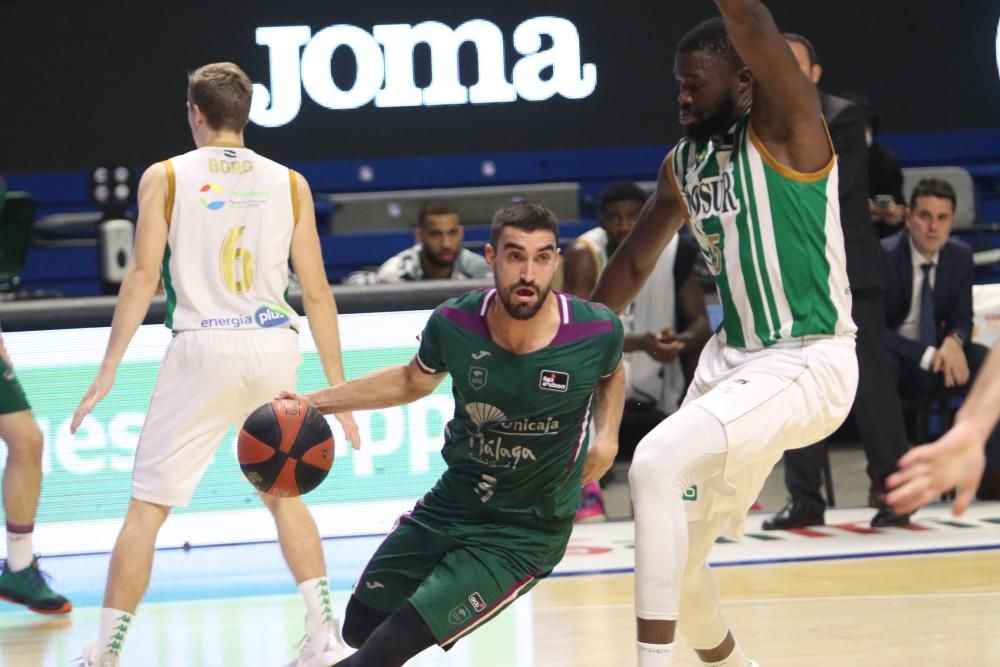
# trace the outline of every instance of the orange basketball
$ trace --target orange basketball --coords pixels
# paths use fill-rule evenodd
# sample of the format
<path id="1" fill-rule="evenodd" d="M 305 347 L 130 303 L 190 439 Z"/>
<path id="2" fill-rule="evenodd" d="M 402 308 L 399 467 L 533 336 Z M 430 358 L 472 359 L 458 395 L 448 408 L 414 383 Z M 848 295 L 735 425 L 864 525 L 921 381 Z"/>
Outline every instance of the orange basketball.
<path id="1" fill-rule="evenodd" d="M 331 430 L 323 415 L 303 400 L 281 399 L 262 405 L 248 416 L 239 434 L 237 451 L 239 463 L 244 475 L 258 490 L 281 497 L 293 497 L 312 491 L 326 478 L 334 460 L 334 443 Z"/>

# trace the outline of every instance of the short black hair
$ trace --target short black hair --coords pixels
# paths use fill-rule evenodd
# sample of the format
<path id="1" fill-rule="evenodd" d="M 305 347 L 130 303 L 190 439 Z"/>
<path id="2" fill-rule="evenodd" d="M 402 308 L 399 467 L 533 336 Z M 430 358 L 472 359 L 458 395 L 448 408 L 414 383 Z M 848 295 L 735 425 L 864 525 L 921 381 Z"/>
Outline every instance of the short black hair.
<path id="1" fill-rule="evenodd" d="M 736 68 L 743 67 L 743 62 L 732 43 L 727 32 L 724 20 L 720 17 L 715 17 L 704 21 L 693 28 L 680 39 L 677 48 L 677 54 L 697 52 L 703 52 L 709 55 L 729 59 Z"/>
<path id="2" fill-rule="evenodd" d="M 452 214 L 459 215 L 457 208 L 452 202 L 441 199 L 434 199 L 423 202 L 419 210 L 417 225 L 423 227 L 427 215 L 445 215 Z"/>
<path id="3" fill-rule="evenodd" d="M 953 186 L 948 181 L 937 178 L 925 178 L 918 182 L 912 192 L 910 199 L 910 208 L 912 209 L 916 207 L 917 198 L 928 196 L 950 200 L 952 204 L 953 213 L 957 207 L 957 197 Z"/>
<path id="4" fill-rule="evenodd" d="M 808 55 L 810 67 L 818 64 L 818 57 L 816 49 L 810 40 L 800 34 L 789 32 L 787 32 L 782 34 L 786 41 L 800 44 L 805 47 Z"/>
<path id="5" fill-rule="evenodd" d="M 558 220 L 552 211 L 537 203 L 529 201 L 522 200 L 513 202 L 497 211 L 492 219 L 490 237 L 490 243 L 495 250 L 499 251 L 498 244 L 500 236 L 505 228 L 512 227 L 527 232 L 531 232 L 539 230 L 546 230 L 551 231 L 557 244 L 559 237 Z"/>
<path id="6" fill-rule="evenodd" d="M 598 210 L 599 215 L 606 212 L 608 205 L 621 201 L 637 201 L 643 205 L 648 197 L 646 192 L 636 184 L 631 182 L 617 182 L 608 186 L 601 192 L 599 201 Z"/>

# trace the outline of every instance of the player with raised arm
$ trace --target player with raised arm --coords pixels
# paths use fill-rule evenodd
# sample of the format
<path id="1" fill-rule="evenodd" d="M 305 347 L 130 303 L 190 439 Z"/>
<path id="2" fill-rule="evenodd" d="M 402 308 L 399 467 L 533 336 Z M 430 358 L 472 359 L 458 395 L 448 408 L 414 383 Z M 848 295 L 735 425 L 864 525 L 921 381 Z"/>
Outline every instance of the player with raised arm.
<path id="1" fill-rule="evenodd" d="M 324 413 L 396 406 L 427 396 L 450 373 L 456 412 L 445 428 L 443 454 L 448 469 L 411 512 L 400 517 L 359 578 L 345 616 L 344 639 L 359 651 L 336 667 L 397 667 L 435 643 L 446 649 L 490 619 L 552 571 L 565 552 L 580 499 L 581 483 L 598 479 L 613 463 L 624 398 L 624 374 L 621 362 L 623 331 L 620 321 L 608 308 L 550 290 L 558 256 L 558 226 L 553 213 L 536 204 L 520 201 L 496 213 L 485 255 L 494 275 L 495 289 L 473 291 L 438 306 L 424 327 L 417 355 L 409 364 L 382 369 L 342 385 L 312 392 L 303 396 Z M 589 443 L 589 424 L 593 413 L 596 419 L 596 440 Z"/>
<path id="2" fill-rule="evenodd" d="M 657 256 L 683 224 L 689 223 L 716 282 L 723 311 L 723 324 L 705 348 L 683 407 L 653 430 L 638 446 L 629 475 L 636 520 L 636 606 L 639 667 L 671 666 L 677 623 L 705 665 L 746 667 L 749 663 L 721 615 L 717 588 L 706 558 L 719 533 L 739 535 L 749 507 L 781 452 L 822 440 L 841 424 L 852 405 L 857 379 L 853 326 L 839 211 L 836 160 L 814 85 L 803 74 L 768 10 L 757 0 L 715 0 L 722 16 L 695 26 L 678 44 L 674 67 L 684 137 L 668 155 L 660 168 L 656 192 L 644 207 L 635 228 L 609 262 L 592 297 L 620 312 L 634 297 L 656 262 Z"/>
<path id="3" fill-rule="evenodd" d="M 230 424 L 241 424 L 249 413 L 283 387 L 294 386 L 299 363 L 298 316 L 286 302 L 289 257 L 296 269 L 311 330 L 328 382 L 343 381 L 336 307 L 325 274 L 309 185 L 299 174 L 244 147 L 243 130 L 248 121 L 252 87 L 248 76 L 233 63 L 216 63 L 201 67 L 188 76 L 187 109 L 195 150 L 151 166 L 140 180 L 135 256 L 120 290 L 105 354 L 99 372 L 71 420 L 74 433 L 113 385 L 118 367 L 162 279 L 167 296 L 166 325 L 175 332 L 164 358 L 137 446 L 132 481 L 132 499 L 112 553 L 97 642 L 84 647 L 83 667 L 117 666 L 124 639 L 149 582 L 156 538 L 172 507 L 187 506 Z M 291 667 L 319 667 L 346 654 L 329 602 L 329 587 L 319 533 L 310 512 L 300 499 L 260 495 L 274 518 L 282 551 L 306 604 L 306 639 Z M 357 426 L 349 412 L 337 415 L 351 443 L 360 446 Z"/>

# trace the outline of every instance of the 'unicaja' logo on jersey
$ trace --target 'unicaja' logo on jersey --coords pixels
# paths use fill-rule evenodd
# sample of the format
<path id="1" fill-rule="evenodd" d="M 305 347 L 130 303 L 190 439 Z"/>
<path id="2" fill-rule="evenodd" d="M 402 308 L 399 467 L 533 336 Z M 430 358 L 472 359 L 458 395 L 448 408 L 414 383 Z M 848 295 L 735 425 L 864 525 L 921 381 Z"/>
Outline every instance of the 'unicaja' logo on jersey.
<path id="1" fill-rule="evenodd" d="M 261 306 L 254 314 L 254 320 L 261 328 L 268 328 L 281 326 L 289 322 L 290 318 L 288 314 L 268 306 Z"/>
<path id="2" fill-rule="evenodd" d="M 225 200 L 220 198 L 225 194 L 221 187 L 213 183 L 207 183 L 200 188 L 200 192 L 199 201 L 202 206 L 213 211 L 221 209 L 225 206 Z"/>

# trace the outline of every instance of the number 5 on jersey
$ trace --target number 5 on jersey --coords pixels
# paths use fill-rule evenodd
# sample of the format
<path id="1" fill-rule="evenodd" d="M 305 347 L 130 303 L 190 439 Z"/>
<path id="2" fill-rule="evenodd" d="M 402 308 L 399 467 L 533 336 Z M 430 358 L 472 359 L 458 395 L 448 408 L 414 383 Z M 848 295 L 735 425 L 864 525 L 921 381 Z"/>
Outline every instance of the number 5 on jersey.
<path id="1" fill-rule="evenodd" d="M 245 225 L 231 228 L 226 235 L 222 245 L 220 256 L 223 283 L 227 290 L 236 295 L 242 294 L 250 290 L 254 276 L 253 257 L 249 249 L 236 245 L 245 229 Z"/>

